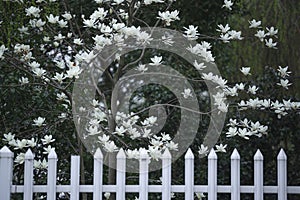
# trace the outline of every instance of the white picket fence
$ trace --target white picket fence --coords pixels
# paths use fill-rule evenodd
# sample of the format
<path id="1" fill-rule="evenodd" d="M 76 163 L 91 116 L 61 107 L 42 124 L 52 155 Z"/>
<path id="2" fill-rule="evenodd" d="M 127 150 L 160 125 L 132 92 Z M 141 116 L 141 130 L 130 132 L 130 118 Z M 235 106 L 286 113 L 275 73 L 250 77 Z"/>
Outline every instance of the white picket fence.
<path id="1" fill-rule="evenodd" d="M 208 185 L 194 185 L 194 156 L 190 148 L 185 155 L 185 185 L 171 185 L 171 154 L 166 150 L 162 157 L 162 185 L 148 185 L 148 164 L 149 158 L 147 154 L 141 154 L 139 162 L 140 164 L 139 185 L 125 185 L 126 171 L 126 156 L 122 148 L 117 155 L 117 176 L 116 185 L 103 185 L 103 156 L 99 148 L 94 155 L 94 179 L 93 185 L 80 185 L 79 181 L 80 163 L 80 156 L 71 156 L 71 176 L 70 185 L 56 185 L 57 169 L 57 154 L 52 150 L 48 156 L 48 162 L 47 185 L 33 185 L 33 154 L 29 149 L 25 155 L 24 185 L 12 185 L 13 158 L 13 154 L 7 147 L 3 147 L 0 151 L 0 194 L 1 200 L 10 200 L 11 193 L 23 193 L 24 200 L 32 200 L 33 193 L 47 193 L 47 200 L 56 200 L 56 193 L 65 192 L 70 193 L 70 200 L 79 200 L 79 193 L 93 193 L 93 200 L 102 200 L 104 192 L 116 193 L 117 200 L 125 200 L 125 193 L 139 193 L 139 200 L 148 200 L 148 193 L 162 193 L 162 200 L 171 200 L 171 192 L 178 193 L 184 193 L 186 200 L 194 200 L 194 193 L 199 192 L 207 193 L 207 200 L 217 200 L 217 193 L 231 193 L 231 200 L 240 200 L 240 193 L 253 193 L 255 200 L 263 200 L 264 193 L 277 194 L 279 200 L 287 200 L 287 194 L 300 194 L 300 186 L 287 186 L 287 157 L 283 149 L 280 151 L 277 158 L 277 186 L 264 186 L 263 181 L 263 156 L 258 149 L 254 157 L 254 185 L 240 185 L 240 156 L 237 150 L 234 150 L 231 156 L 231 185 L 217 185 L 217 154 L 212 150 L 208 157 Z"/>

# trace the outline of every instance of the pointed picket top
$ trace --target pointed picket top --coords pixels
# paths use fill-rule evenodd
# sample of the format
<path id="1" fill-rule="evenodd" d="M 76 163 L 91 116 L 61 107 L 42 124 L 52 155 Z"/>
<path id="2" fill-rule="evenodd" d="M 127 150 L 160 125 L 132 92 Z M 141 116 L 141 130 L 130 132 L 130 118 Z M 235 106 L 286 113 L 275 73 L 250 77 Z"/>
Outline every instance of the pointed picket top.
<path id="1" fill-rule="evenodd" d="M 185 159 L 194 159 L 194 155 L 191 149 L 189 148 L 186 154 L 185 155 Z"/>
<path id="2" fill-rule="evenodd" d="M 212 148 L 208 156 L 208 159 L 211 160 L 216 160 L 217 158 L 217 154 L 216 154 L 214 149 Z"/>
<path id="3" fill-rule="evenodd" d="M 48 159 L 57 159 L 57 155 L 53 147 L 50 151 L 49 156 L 48 154 Z"/>
<path id="4" fill-rule="evenodd" d="M 162 155 L 162 158 L 167 159 L 171 159 L 172 157 L 170 152 L 168 148 L 167 147 Z"/>
<path id="5" fill-rule="evenodd" d="M 236 148 L 235 148 L 232 154 L 231 155 L 231 160 L 239 160 L 240 158 L 240 156 Z"/>
<path id="6" fill-rule="evenodd" d="M 263 160 L 264 159 L 262 154 L 260 150 L 258 149 L 255 154 L 254 156 L 254 160 Z"/>
<path id="7" fill-rule="evenodd" d="M 97 149 L 94 155 L 94 159 L 103 159 L 103 154 L 100 148 L 97 148 Z"/>
<path id="8" fill-rule="evenodd" d="M 32 149 L 28 149 L 25 154 L 25 159 L 29 159 L 30 160 L 34 158 L 34 156 L 31 150 Z"/>
<path id="9" fill-rule="evenodd" d="M 277 160 L 287 160 L 287 157 L 284 150 L 282 149 L 281 149 L 277 157 Z"/>
<path id="10" fill-rule="evenodd" d="M 116 157 L 118 159 L 126 159 L 126 155 L 124 150 L 122 149 L 124 148 L 121 148 L 118 153 Z"/>
<path id="11" fill-rule="evenodd" d="M 13 152 L 11 151 L 10 150 L 7 146 L 5 146 L 1 148 L 0 153 L 0 157 L 11 157 L 9 158 L 13 157 Z"/>

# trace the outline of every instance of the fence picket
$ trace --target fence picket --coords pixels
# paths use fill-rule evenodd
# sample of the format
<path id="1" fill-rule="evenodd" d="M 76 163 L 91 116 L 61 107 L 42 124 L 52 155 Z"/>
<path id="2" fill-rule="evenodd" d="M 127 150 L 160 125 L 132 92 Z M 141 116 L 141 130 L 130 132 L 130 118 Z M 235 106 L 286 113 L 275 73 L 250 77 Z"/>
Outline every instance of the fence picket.
<path id="1" fill-rule="evenodd" d="M 194 156 L 190 148 L 189 148 L 185 156 L 185 199 L 188 200 L 194 199 Z"/>
<path id="2" fill-rule="evenodd" d="M 102 200 L 102 195 L 103 189 L 102 184 L 103 186 L 103 175 L 102 177 L 103 171 L 103 155 L 100 149 L 101 148 L 98 148 L 95 153 L 94 156 L 94 169 L 93 186 L 93 200 Z"/>
<path id="3" fill-rule="evenodd" d="M 234 149 L 234 150 L 231 156 L 231 200 L 240 200 L 240 156 L 237 150 L 238 149 Z"/>
<path id="4" fill-rule="evenodd" d="M 139 195 L 139 199 L 144 200 L 148 200 L 148 171 L 149 157 L 147 151 L 143 149 L 143 150 L 140 151 L 140 165 L 139 172 L 140 170 L 139 179 L 139 188 L 140 186 Z"/>
<path id="5" fill-rule="evenodd" d="M 33 155 L 31 150 L 29 148 L 25 154 L 25 160 L 24 177 L 24 188 L 23 199 L 26 200 L 32 200 L 33 198 L 33 169 L 34 155 Z"/>
<path id="6" fill-rule="evenodd" d="M 121 148 L 116 157 L 117 161 L 117 191 L 116 196 L 118 200 L 125 200 L 125 194 L 126 176 L 126 156 L 124 150 Z"/>
<path id="7" fill-rule="evenodd" d="M 13 159 L 14 155 L 13 152 L 10 151 L 8 147 L 5 146 L 1 148 L 0 153 L 0 186 L 1 184 L 0 191 L 0 196 L 2 200 L 10 200 L 11 193 L 11 189 L 13 172 Z"/>
<path id="8" fill-rule="evenodd" d="M 162 157 L 162 200 L 170 200 L 171 198 L 171 155 L 168 149 L 166 149 L 163 154 Z"/>
<path id="9" fill-rule="evenodd" d="M 217 200 L 217 156 L 214 150 L 215 149 L 211 149 L 211 150 L 208 156 L 208 200 Z"/>
<path id="10" fill-rule="evenodd" d="M 259 149 L 258 149 L 254 157 L 254 199 L 257 200 L 263 200 L 263 193 L 264 195 L 263 186 L 263 156 L 260 151 Z"/>
<path id="11" fill-rule="evenodd" d="M 278 174 L 278 199 L 283 200 L 287 200 L 287 157 L 283 149 L 281 149 L 278 155 L 277 159 L 277 163 L 278 167 L 277 166 Z"/>
<path id="12" fill-rule="evenodd" d="M 254 185 L 240 185 L 240 155 L 236 149 L 232 152 L 231 159 L 231 185 L 217 185 L 217 168 L 218 158 L 213 148 L 208 155 L 208 181 L 207 185 L 194 185 L 194 156 L 190 148 L 185 155 L 185 185 L 171 185 L 171 167 L 172 158 L 168 148 L 162 155 L 162 185 L 149 185 L 149 158 L 147 150 L 140 151 L 139 168 L 139 185 L 126 185 L 126 156 L 123 148 L 119 151 L 116 157 L 117 167 L 117 180 L 116 185 L 103 185 L 103 154 L 99 148 L 94 155 L 94 166 L 93 185 L 80 185 L 80 156 L 71 156 L 71 172 L 70 185 L 56 185 L 57 173 L 57 156 L 54 150 L 49 151 L 48 160 L 47 185 L 33 185 L 34 181 L 33 176 L 34 156 L 30 150 L 25 153 L 24 185 L 12 185 L 13 173 L 13 158 L 14 154 L 5 146 L 0 151 L 0 194 L 1 200 L 10 200 L 11 193 L 23 193 L 24 200 L 32 200 L 34 193 L 47 193 L 47 200 L 55 200 L 58 192 L 69 192 L 71 200 L 79 200 L 80 193 L 93 193 L 93 200 L 103 200 L 103 192 L 111 192 L 116 193 L 117 200 L 126 200 L 126 192 L 134 193 L 138 191 L 140 200 L 148 200 L 149 193 L 162 193 L 162 200 L 171 200 L 171 192 L 185 193 L 185 199 L 189 200 L 194 199 L 194 192 L 204 192 L 208 193 L 208 200 L 217 200 L 217 193 L 231 193 L 231 200 L 240 200 L 241 193 L 253 193 L 255 200 L 263 200 L 264 194 L 268 193 L 277 194 L 279 200 L 287 200 L 287 194 L 300 194 L 300 186 L 287 186 L 287 156 L 282 148 L 277 157 L 277 180 L 278 184 L 275 186 L 264 186 L 263 169 L 263 154 L 258 149 L 254 157 Z"/>
<path id="13" fill-rule="evenodd" d="M 79 200 L 79 186 L 80 168 L 80 157 L 78 156 L 72 156 L 71 159 L 71 191 L 70 200 Z"/>
<path id="14" fill-rule="evenodd" d="M 48 166 L 47 183 L 47 200 L 51 200 L 56 199 L 56 186 L 57 168 L 57 155 L 53 148 L 51 150 L 48 156 Z"/>

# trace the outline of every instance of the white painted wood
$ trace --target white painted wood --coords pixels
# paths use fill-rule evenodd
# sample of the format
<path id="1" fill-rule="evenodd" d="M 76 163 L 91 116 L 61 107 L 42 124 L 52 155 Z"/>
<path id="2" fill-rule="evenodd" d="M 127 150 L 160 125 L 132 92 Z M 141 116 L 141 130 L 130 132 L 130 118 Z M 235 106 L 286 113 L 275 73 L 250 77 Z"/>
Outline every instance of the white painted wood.
<path id="1" fill-rule="evenodd" d="M 23 199 L 26 200 L 32 200 L 33 198 L 33 168 L 34 156 L 31 150 L 29 148 L 25 154 L 25 160 L 24 177 L 24 188 Z"/>
<path id="2" fill-rule="evenodd" d="M 258 149 L 254 157 L 254 185 L 240 185 L 240 156 L 235 148 L 231 156 L 231 185 L 217 185 L 217 156 L 212 149 L 208 157 L 208 185 L 194 185 L 194 156 L 190 148 L 185 156 L 185 185 L 171 185 L 171 154 L 167 149 L 162 156 L 162 185 L 148 185 L 148 168 L 149 158 L 146 150 L 141 152 L 140 161 L 140 175 L 139 185 L 125 185 L 126 171 L 120 169 L 126 169 L 126 157 L 124 151 L 120 151 L 117 157 L 118 169 L 116 185 L 103 185 L 103 156 L 99 148 L 94 155 L 94 181 L 93 185 L 79 185 L 80 159 L 78 156 L 72 156 L 71 163 L 71 181 L 70 185 L 56 185 L 57 169 L 57 155 L 53 149 L 48 156 L 48 174 L 47 185 L 33 185 L 32 176 L 33 162 L 33 156 L 31 152 L 27 151 L 26 156 L 24 178 L 24 185 L 12 185 L 13 154 L 7 147 L 3 147 L 0 151 L 0 192 L 1 200 L 10 200 L 10 193 L 24 193 L 24 199 L 31 199 L 33 193 L 47 193 L 47 200 L 55 199 L 57 193 L 62 192 L 66 192 L 71 193 L 71 200 L 79 200 L 79 193 L 94 193 L 93 200 L 102 200 L 102 196 L 103 192 L 119 193 L 118 199 L 124 199 L 125 193 L 140 193 L 140 199 L 148 200 L 148 193 L 162 193 L 162 200 L 170 200 L 170 196 L 171 192 L 185 193 L 185 199 L 194 199 L 194 192 L 201 192 L 208 193 L 208 199 L 215 199 L 217 193 L 231 193 L 231 200 L 240 200 L 240 193 L 250 193 L 254 194 L 256 200 L 263 200 L 263 193 L 273 194 L 277 194 L 279 200 L 287 200 L 287 194 L 300 194 L 300 186 L 287 186 L 287 156 L 282 149 L 277 157 L 278 167 L 278 186 L 263 186 L 263 156 Z"/>
<path id="3" fill-rule="evenodd" d="M 71 159 L 71 191 L 70 200 L 79 200 L 79 186 L 80 168 L 80 157 L 78 156 L 72 156 Z"/>
<path id="4" fill-rule="evenodd" d="M 101 148 L 98 148 L 95 153 L 94 156 L 94 169 L 93 186 L 93 200 L 102 200 L 102 195 L 103 189 L 102 184 L 103 186 L 103 155 L 100 149 Z"/>
<path id="5" fill-rule="evenodd" d="M 125 194 L 126 176 L 126 156 L 124 150 L 121 148 L 118 153 L 116 157 L 117 161 L 117 170 L 116 174 L 117 182 L 117 192 L 116 194 L 117 200 L 125 200 Z"/>
<path id="6" fill-rule="evenodd" d="M 139 172 L 139 184 L 140 188 L 139 195 L 139 199 L 144 200 L 148 200 L 148 171 L 149 157 L 147 151 L 143 149 L 143 150 L 140 151 Z"/>
<path id="7" fill-rule="evenodd" d="M 287 200 L 287 157 L 283 149 L 281 149 L 277 157 L 277 161 L 278 181 L 278 199 L 283 200 Z"/>
<path id="8" fill-rule="evenodd" d="M 10 200 L 11 192 L 13 191 L 11 191 L 13 167 L 13 159 L 14 155 L 13 152 L 10 151 L 8 147 L 5 146 L 1 148 L 0 153 L 0 194 L 1 200 Z"/>
<path id="9" fill-rule="evenodd" d="M 231 156 L 231 200 L 240 200 L 240 156 L 237 150 L 238 149 L 234 149 L 234 150 Z"/>
<path id="10" fill-rule="evenodd" d="M 194 156 L 190 148 L 189 148 L 186 154 L 185 155 L 185 200 L 189 200 L 194 199 Z"/>
<path id="11" fill-rule="evenodd" d="M 258 149 L 254 157 L 254 199 L 257 200 L 263 200 L 263 193 L 264 195 L 263 186 L 263 156 L 260 151 L 259 149 Z"/>
<path id="12" fill-rule="evenodd" d="M 215 149 L 211 149 L 211 150 L 208 156 L 208 200 L 217 200 L 217 155 L 214 150 Z"/>
<path id="13" fill-rule="evenodd" d="M 170 200 L 171 198 L 171 155 L 168 149 L 166 149 L 163 154 L 162 157 L 162 200 Z"/>
<path id="14" fill-rule="evenodd" d="M 57 155 L 54 149 L 51 149 L 51 150 L 48 156 L 48 166 L 47 183 L 47 200 L 51 200 L 56 199 L 56 187 L 57 169 Z"/>

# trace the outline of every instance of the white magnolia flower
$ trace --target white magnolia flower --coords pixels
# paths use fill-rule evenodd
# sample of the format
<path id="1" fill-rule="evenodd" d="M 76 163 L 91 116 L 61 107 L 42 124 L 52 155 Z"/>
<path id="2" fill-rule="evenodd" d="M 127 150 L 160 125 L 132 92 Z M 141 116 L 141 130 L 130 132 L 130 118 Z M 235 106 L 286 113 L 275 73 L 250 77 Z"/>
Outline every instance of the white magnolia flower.
<path id="1" fill-rule="evenodd" d="M 250 21 L 249 20 L 250 25 L 249 28 L 259 28 L 261 24 L 261 21 L 257 21 L 254 19 Z"/>
<path id="2" fill-rule="evenodd" d="M 75 38 L 73 41 L 74 44 L 79 45 L 83 45 L 82 39 L 78 38 Z"/>
<path id="3" fill-rule="evenodd" d="M 46 124 L 43 123 L 45 122 L 45 118 L 41 117 L 39 117 L 33 120 L 34 124 L 32 125 L 40 127 Z"/>
<path id="4" fill-rule="evenodd" d="M 15 135 L 13 133 L 12 135 L 10 131 L 8 134 L 4 134 L 4 139 L 3 140 L 8 142 L 12 140 L 14 140 Z"/>
<path id="5" fill-rule="evenodd" d="M 4 59 L 3 55 L 4 53 L 7 49 L 4 45 L 1 45 L 0 48 L 0 58 L 1 60 Z"/>
<path id="6" fill-rule="evenodd" d="M 120 136 L 121 136 L 125 135 L 123 134 L 128 130 L 126 129 L 122 126 L 119 127 L 117 126 L 114 133 Z"/>
<path id="7" fill-rule="evenodd" d="M 136 149 L 132 150 L 128 149 L 126 152 L 126 153 L 128 157 L 128 159 L 138 159 L 140 154 L 138 150 Z"/>
<path id="8" fill-rule="evenodd" d="M 244 90 L 245 88 L 245 84 L 243 83 L 237 83 L 235 86 L 236 88 L 240 90 Z"/>
<path id="9" fill-rule="evenodd" d="M 238 134 L 237 127 L 229 127 L 228 132 L 226 132 L 226 137 L 233 137 L 237 135 Z"/>
<path id="10" fill-rule="evenodd" d="M 223 34 L 223 32 L 220 36 L 220 38 L 224 43 L 228 43 L 232 38 L 228 33 Z"/>
<path id="11" fill-rule="evenodd" d="M 226 153 L 226 150 L 227 144 L 224 145 L 222 144 L 218 145 L 216 145 L 216 152 L 221 152 Z"/>
<path id="12" fill-rule="evenodd" d="M 27 77 L 23 77 L 23 76 L 19 79 L 19 83 L 22 85 L 30 83 L 29 82 L 28 78 Z"/>
<path id="13" fill-rule="evenodd" d="M 273 39 L 271 38 L 267 39 L 269 40 L 265 39 L 265 43 L 267 47 L 275 49 L 277 49 L 276 44 L 277 46 L 277 42 L 273 42 Z"/>
<path id="14" fill-rule="evenodd" d="M 90 135 L 95 135 L 100 134 L 100 131 L 99 131 L 97 126 L 90 126 L 88 127 L 90 128 L 86 129 L 89 135 L 92 136 Z"/>
<path id="15" fill-rule="evenodd" d="M 224 0 L 224 5 L 221 7 L 224 7 L 230 10 L 232 10 L 231 6 L 233 6 L 233 2 L 230 0 Z"/>
<path id="16" fill-rule="evenodd" d="M 46 74 L 46 70 L 45 70 L 42 68 L 35 68 L 32 70 L 34 74 L 38 77 L 42 77 Z"/>
<path id="17" fill-rule="evenodd" d="M 118 151 L 118 147 L 115 145 L 114 141 L 108 141 L 104 143 L 104 147 L 107 152 L 114 152 Z"/>
<path id="18" fill-rule="evenodd" d="M 64 28 L 68 27 L 67 24 L 68 22 L 62 19 L 58 21 L 59 26 L 60 28 Z"/>
<path id="19" fill-rule="evenodd" d="M 18 164 L 23 164 L 25 160 L 25 153 L 22 153 L 18 154 L 14 161 L 15 162 Z"/>
<path id="20" fill-rule="evenodd" d="M 160 16 L 158 18 L 162 20 L 166 23 L 167 26 L 170 26 L 170 23 L 176 20 L 177 20 L 181 19 L 178 17 L 179 11 L 176 10 L 171 12 L 170 11 L 162 12 L 159 11 L 158 15 Z"/>
<path id="21" fill-rule="evenodd" d="M 167 143 L 166 142 L 166 147 L 170 150 L 178 151 L 178 143 L 173 143 L 175 142 L 171 141 Z"/>
<path id="22" fill-rule="evenodd" d="M 281 86 L 286 89 L 288 89 L 289 86 L 293 84 L 288 82 L 290 81 L 287 79 L 281 79 L 279 84 L 278 82 L 277 85 Z"/>
<path id="23" fill-rule="evenodd" d="M 90 17 L 90 19 L 96 20 L 100 20 L 100 21 L 104 20 L 108 12 L 108 11 L 101 7 L 98 8 L 98 9 L 94 11 Z"/>
<path id="24" fill-rule="evenodd" d="M 231 37 L 231 39 L 241 40 L 244 38 L 242 37 L 241 36 L 241 31 L 231 30 L 232 31 L 228 31 L 228 33 Z"/>
<path id="25" fill-rule="evenodd" d="M 194 40 L 198 39 L 199 34 L 197 29 L 199 28 L 192 25 L 188 25 L 190 26 L 188 28 L 184 27 L 184 29 L 187 31 L 184 31 L 185 35 L 184 36 L 189 40 Z"/>
<path id="26" fill-rule="evenodd" d="M 55 77 L 54 75 L 53 80 L 55 80 L 59 82 L 59 83 L 63 83 L 62 82 L 65 78 L 63 73 L 57 73 L 56 71 Z"/>
<path id="27" fill-rule="evenodd" d="M 29 139 L 31 140 L 27 140 L 27 146 L 33 148 L 37 145 L 37 143 L 34 138 Z"/>
<path id="28" fill-rule="evenodd" d="M 63 17 L 67 20 L 68 20 L 72 19 L 72 15 L 70 13 L 66 12 L 61 16 Z"/>
<path id="29" fill-rule="evenodd" d="M 122 3 L 123 2 L 125 1 L 123 0 L 113 0 L 114 4 L 116 4 L 117 5 Z"/>
<path id="30" fill-rule="evenodd" d="M 149 44 L 150 41 L 154 39 L 150 37 L 152 36 L 148 33 L 144 31 L 140 32 L 136 35 L 136 37 L 137 41 L 142 44 L 147 43 Z"/>
<path id="31" fill-rule="evenodd" d="M 188 89 L 184 89 L 184 92 L 182 92 L 183 97 L 186 99 L 190 97 L 193 97 L 191 89 L 187 88 Z"/>
<path id="32" fill-rule="evenodd" d="M 292 73 L 288 71 L 288 66 L 287 66 L 283 68 L 280 66 L 279 65 L 277 71 L 279 72 L 279 76 L 283 77 L 281 78 L 287 78 L 285 77 L 289 76 L 290 73 Z"/>
<path id="33" fill-rule="evenodd" d="M 94 26 L 96 19 L 83 19 L 84 28 L 85 27 L 91 28 L 94 27 Z"/>
<path id="34" fill-rule="evenodd" d="M 269 28 L 267 26 L 266 28 L 268 32 L 267 34 L 270 36 L 275 36 L 276 37 L 277 32 L 278 34 L 278 29 L 275 29 L 273 26 Z"/>
<path id="35" fill-rule="evenodd" d="M 243 67 L 239 70 L 246 76 L 249 75 L 251 75 L 250 70 L 252 69 L 249 67 Z"/>
<path id="36" fill-rule="evenodd" d="M 200 70 L 198 71 L 205 69 L 206 67 L 204 64 L 204 62 L 200 63 L 196 62 L 198 61 L 196 59 L 193 64 L 197 70 Z"/>
<path id="37" fill-rule="evenodd" d="M 74 66 L 76 67 L 71 67 L 70 69 L 65 72 L 67 72 L 66 76 L 67 78 L 71 78 L 76 77 L 74 78 L 79 78 L 79 75 L 82 71 L 83 70 L 78 67 L 80 66 Z"/>
<path id="38" fill-rule="evenodd" d="M 43 148 L 44 150 L 43 154 L 48 154 L 52 151 L 50 150 L 55 150 L 55 148 L 52 148 L 51 145 L 47 145 L 49 146 Z"/>
<path id="39" fill-rule="evenodd" d="M 258 90 L 258 86 L 257 88 L 254 84 L 254 86 L 249 86 L 248 91 L 249 93 L 250 91 L 250 93 L 255 95 L 257 90 Z"/>
<path id="40" fill-rule="evenodd" d="M 250 135 L 251 135 L 248 130 L 247 128 L 239 128 L 238 131 L 238 135 L 243 138 L 247 140 L 248 140 Z"/>
<path id="41" fill-rule="evenodd" d="M 43 139 L 41 139 L 41 140 L 44 145 L 47 144 L 51 143 L 55 141 L 55 139 L 52 139 L 52 135 L 45 135 Z"/>
<path id="42" fill-rule="evenodd" d="M 160 150 L 158 146 L 152 147 L 154 146 L 150 146 L 149 149 L 149 154 L 151 158 L 157 161 L 159 160 L 157 159 L 160 159 L 162 155 Z"/>
<path id="43" fill-rule="evenodd" d="M 223 33 L 227 33 L 230 29 L 230 27 L 227 23 L 224 27 L 222 24 L 219 24 L 218 26 L 219 30 L 218 28 L 217 31 Z"/>
<path id="44" fill-rule="evenodd" d="M 37 18 L 40 16 L 39 14 L 41 10 L 39 8 L 32 6 L 30 7 L 25 9 L 26 15 L 27 16 L 33 16 Z"/>
<path id="45" fill-rule="evenodd" d="M 98 140 L 99 139 L 101 143 L 107 143 L 109 140 L 109 136 L 108 136 L 104 134 L 102 136 L 98 136 Z"/>
<path id="46" fill-rule="evenodd" d="M 206 156 L 207 155 L 209 151 L 207 146 L 204 146 L 202 143 L 201 146 L 199 148 L 198 153 L 201 155 L 205 155 Z"/>
<path id="47" fill-rule="evenodd" d="M 48 22 L 54 24 L 58 22 L 59 20 L 59 16 L 53 16 L 53 14 L 51 14 L 48 16 L 45 17 L 48 19 Z"/>
<path id="48" fill-rule="evenodd" d="M 16 140 L 16 144 L 17 144 L 15 148 L 13 149 L 24 149 L 22 148 L 26 147 L 27 143 L 27 140 L 26 139 L 18 140 L 20 139 Z"/>
<path id="49" fill-rule="evenodd" d="M 149 5 L 153 3 L 162 3 L 165 1 L 161 0 L 144 0 L 145 5 Z"/>
<path id="50" fill-rule="evenodd" d="M 256 34 L 254 36 L 258 37 L 259 38 L 261 42 L 263 42 L 265 37 L 266 37 L 265 31 L 263 30 L 258 30 Z"/>
<path id="51" fill-rule="evenodd" d="M 107 199 L 109 199 L 111 194 L 109 192 L 105 192 L 104 195 L 105 199 L 109 200 Z"/>
<path id="52" fill-rule="evenodd" d="M 23 27 L 17 29 L 21 32 L 20 33 L 26 34 L 30 34 L 26 31 L 28 31 L 28 27 L 21 26 Z"/>
<path id="53" fill-rule="evenodd" d="M 162 56 L 158 57 L 159 56 L 155 56 L 151 58 L 150 58 L 152 62 L 151 64 L 150 62 L 150 65 L 154 65 L 155 66 L 160 65 L 162 60 Z"/>
<path id="54" fill-rule="evenodd" d="M 140 63 L 137 69 L 138 71 L 143 72 L 147 71 L 149 69 L 145 66 L 147 65 L 141 64 Z"/>
<path id="55" fill-rule="evenodd" d="M 198 193 L 195 193 L 197 198 L 199 199 L 197 200 L 201 200 L 206 197 L 204 194 L 205 193 L 201 193 L 197 192 Z"/>

